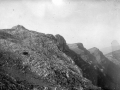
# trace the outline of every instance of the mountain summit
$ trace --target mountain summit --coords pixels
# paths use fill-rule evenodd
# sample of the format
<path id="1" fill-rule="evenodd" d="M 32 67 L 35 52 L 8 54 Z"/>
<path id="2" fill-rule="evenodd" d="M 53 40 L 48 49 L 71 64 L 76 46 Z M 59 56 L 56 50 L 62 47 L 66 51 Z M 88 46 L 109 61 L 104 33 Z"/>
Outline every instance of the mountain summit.
<path id="1" fill-rule="evenodd" d="M 111 43 L 112 51 L 115 51 L 120 49 L 120 45 L 117 40 L 113 40 Z"/>
<path id="2" fill-rule="evenodd" d="M 15 25 L 17 26 L 14 26 L 10 29 L 20 30 L 21 29 L 25 30 L 26 28 L 24 26 L 20 25 Z"/>

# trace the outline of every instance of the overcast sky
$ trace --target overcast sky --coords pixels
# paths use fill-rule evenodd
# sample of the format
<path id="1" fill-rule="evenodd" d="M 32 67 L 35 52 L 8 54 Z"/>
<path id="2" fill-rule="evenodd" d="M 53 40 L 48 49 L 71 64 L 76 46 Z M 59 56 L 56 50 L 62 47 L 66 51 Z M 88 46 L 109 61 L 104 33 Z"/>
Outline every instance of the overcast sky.
<path id="1" fill-rule="evenodd" d="M 25 1 L 19 0 L 0 0 L 0 28 L 10 28 L 18 24 L 25 26 L 26 28 L 31 30 L 35 30 L 39 32 L 55 34 L 60 34 L 66 39 L 67 43 L 74 43 L 81 42 L 87 48 L 95 47 L 102 48 L 106 47 L 111 45 L 112 40 L 116 40 L 120 41 L 120 5 L 119 0 L 32 0 L 23 0 Z"/>

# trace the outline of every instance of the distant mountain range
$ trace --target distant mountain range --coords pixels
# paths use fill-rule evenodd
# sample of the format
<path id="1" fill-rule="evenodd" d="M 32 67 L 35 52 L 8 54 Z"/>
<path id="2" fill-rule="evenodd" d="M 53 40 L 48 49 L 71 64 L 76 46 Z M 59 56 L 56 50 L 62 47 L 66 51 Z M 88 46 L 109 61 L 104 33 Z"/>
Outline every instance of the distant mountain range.
<path id="1" fill-rule="evenodd" d="M 107 54 L 114 51 L 119 50 L 120 50 L 120 46 L 117 40 L 113 40 L 111 43 L 111 46 L 99 49 L 104 53 L 102 54 Z"/>
<path id="2" fill-rule="evenodd" d="M 71 50 L 81 57 L 83 59 L 77 58 L 78 59 L 73 59 L 80 68 L 82 68 L 83 73 L 84 73 L 83 75 L 87 78 L 91 80 L 94 84 L 99 86 L 103 88 L 103 90 L 119 90 L 120 88 L 120 76 L 119 78 L 120 72 L 120 66 L 115 64 L 112 60 L 110 60 L 104 56 L 104 55 L 98 48 L 94 47 L 88 50 L 85 48 L 84 47 L 82 43 L 75 43 L 73 44 L 68 44 L 70 50 Z M 90 78 L 93 77 L 95 78 Z M 75 55 L 74 56 L 75 58 Z"/>

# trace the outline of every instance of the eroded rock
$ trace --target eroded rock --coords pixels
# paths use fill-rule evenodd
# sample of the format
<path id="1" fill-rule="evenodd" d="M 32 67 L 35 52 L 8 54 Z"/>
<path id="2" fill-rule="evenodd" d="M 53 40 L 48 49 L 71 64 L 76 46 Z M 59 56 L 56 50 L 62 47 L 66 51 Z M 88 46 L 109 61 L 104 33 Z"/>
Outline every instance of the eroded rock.
<path id="1" fill-rule="evenodd" d="M 26 30 L 23 26 L 20 25 L 16 26 L 11 29 L 2 29 L 0 32 L 0 76 L 1 74 L 0 81 L 0 88 L 8 90 L 45 90 L 49 89 L 54 90 L 54 89 L 63 90 L 63 89 L 68 90 L 90 90 L 88 89 L 94 90 L 96 90 L 101 89 L 93 85 L 91 81 L 83 77 L 80 68 L 79 68 L 75 65 L 73 60 L 60 50 L 54 40 L 47 35 L 43 33 L 39 33 L 34 31 Z"/>

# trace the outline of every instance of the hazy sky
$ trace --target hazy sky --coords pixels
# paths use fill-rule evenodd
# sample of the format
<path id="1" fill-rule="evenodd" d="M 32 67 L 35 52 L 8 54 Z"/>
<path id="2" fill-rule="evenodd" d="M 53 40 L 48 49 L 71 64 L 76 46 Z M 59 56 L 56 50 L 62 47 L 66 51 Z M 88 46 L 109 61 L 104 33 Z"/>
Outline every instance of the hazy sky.
<path id="1" fill-rule="evenodd" d="M 67 43 L 74 43 L 81 42 L 87 48 L 96 47 L 101 48 L 106 47 L 111 45 L 112 40 L 116 40 L 120 41 L 120 4 L 119 0 L 32 0 L 0 0 L 0 28 L 10 28 L 18 24 L 25 26 L 28 29 L 35 30 L 39 32 L 55 34 L 60 34 L 66 39 Z"/>

